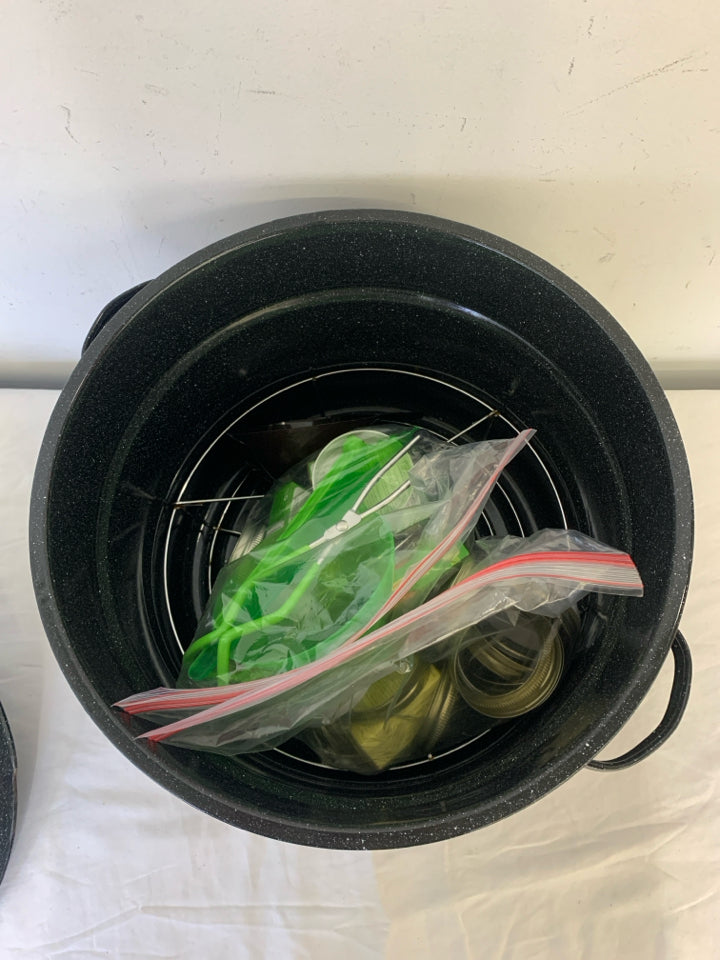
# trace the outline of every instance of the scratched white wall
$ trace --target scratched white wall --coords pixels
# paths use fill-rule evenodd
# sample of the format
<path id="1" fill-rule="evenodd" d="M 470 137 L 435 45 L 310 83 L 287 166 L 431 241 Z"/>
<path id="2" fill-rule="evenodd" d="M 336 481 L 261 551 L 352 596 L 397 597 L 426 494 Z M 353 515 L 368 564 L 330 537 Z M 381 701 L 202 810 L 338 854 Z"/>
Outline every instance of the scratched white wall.
<path id="1" fill-rule="evenodd" d="M 619 0 L 559 0 L 553 3 L 402 0 L 237 0 L 100 3 L 95 0 L 4 0 L 0 46 L 0 194 L 1 378 L 68 371 L 97 309 L 122 290 L 157 273 L 193 250 L 251 223 L 302 210 L 353 204 L 415 208 L 479 225 L 530 248 L 567 271 L 608 306 L 663 375 L 711 376 L 720 371 L 720 109 L 720 8 L 711 0 L 656 0 L 651 6 Z"/>

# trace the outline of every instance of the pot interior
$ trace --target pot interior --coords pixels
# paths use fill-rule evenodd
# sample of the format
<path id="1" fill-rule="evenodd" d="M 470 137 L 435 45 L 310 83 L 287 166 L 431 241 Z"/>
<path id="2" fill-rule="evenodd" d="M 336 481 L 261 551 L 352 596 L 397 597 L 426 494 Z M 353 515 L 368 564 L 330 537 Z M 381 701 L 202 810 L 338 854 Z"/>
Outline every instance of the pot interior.
<path id="1" fill-rule="evenodd" d="M 652 681 L 672 638 L 669 627 L 680 612 L 669 603 L 677 530 L 675 470 L 653 404 L 621 349 L 573 297 L 521 263 L 451 237 L 437 240 L 433 263 L 451 247 L 482 267 L 458 283 L 456 256 L 445 273 L 386 244 L 384 261 L 372 246 L 383 286 L 357 285 L 357 263 L 341 257 L 343 236 L 313 226 L 303 250 L 278 279 L 268 280 L 268 246 L 234 245 L 135 298 L 87 353 L 82 377 L 57 429 L 43 517 L 54 627 L 50 637 L 79 695 L 117 744 L 156 779 L 216 816 L 268 835 L 325 845 L 399 846 L 470 830 L 524 805 L 579 768 L 615 731 Z M 511 436 L 528 426 L 538 430 L 531 443 L 505 471 L 479 524 L 483 535 L 526 535 L 542 527 L 572 527 L 633 555 L 648 588 L 643 600 L 592 596 L 583 603 L 583 632 L 552 698 L 529 715 L 503 723 L 432 760 L 403 766 L 371 778 L 324 768 L 294 744 L 259 755 L 230 758 L 133 741 L 147 723 L 122 717 L 110 705 L 134 692 L 175 681 L 183 648 L 189 644 L 215 575 L 232 548 L 245 508 L 241 501 L 177 507 L 178 502 L 263 494 L 283 468 L 351 425 L 390 422 L 416 424 L 457 442 Z M 265 297 L 248 293 L 253 276 Z M 327 257 L 336 265 L 331 285 Z"/>

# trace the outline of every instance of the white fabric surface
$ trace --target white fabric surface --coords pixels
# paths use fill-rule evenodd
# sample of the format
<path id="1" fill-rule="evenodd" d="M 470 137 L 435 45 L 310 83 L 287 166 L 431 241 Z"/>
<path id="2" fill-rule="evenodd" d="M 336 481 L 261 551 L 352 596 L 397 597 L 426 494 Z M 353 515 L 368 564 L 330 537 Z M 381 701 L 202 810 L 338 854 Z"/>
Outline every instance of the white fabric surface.
<path id="1" fill-rule="evenodd" d="M 0 693 L 15 736 L 19 766 L 19 821 L 15 846 L 0 893 L 0 958 L 81 960 L 100 957 L 145 958 L 368 960 L 375 958 L 519 960 L 604 960 L 619 957 L 635 960 L 699 960 L 720 955 L 720 877 L 719 730 L 720 511 L 716 492 L 720 463 L 716 424 L 720 418 L 720 392 L 677 392 L 669 395 L 688 449 L 695 484 L 697 535 L 694 571 L 683 626 L 695 656 L 694 690 L 686 717 L 673 738 L 656 754 L 630 771 L 610 774 L 582 771 L 555 792 L 507 820 L 464 837 L 419 848 L 373 853 L 313 850 L 261 838 L 224 825 L 182 803 L 134 768 L 101 734 L 79 706 L 54 661 L 35 608 L 27 552 L 27 511 L 34 463 L 55 392 L 0 390 Z M 667 663 L 648 697 L 606 753 L 617 754 L 647 733 L 664 711 L 671 673 Z"/>

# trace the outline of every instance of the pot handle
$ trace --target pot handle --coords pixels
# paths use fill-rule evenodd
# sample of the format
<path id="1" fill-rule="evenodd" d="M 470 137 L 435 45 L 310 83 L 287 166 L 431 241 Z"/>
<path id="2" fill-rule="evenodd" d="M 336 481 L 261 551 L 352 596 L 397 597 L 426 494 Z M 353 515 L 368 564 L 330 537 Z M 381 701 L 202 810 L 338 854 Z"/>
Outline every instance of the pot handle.
<path id="1" fill-rule="evenodd" d="M 116 313 L 119 309 L 127 303 L 133 296 L 146 286 L 147 280 L 122 293 L 111 300 L 99 313 L 92 325 L 86 337 L 82 347 L 82 353 L 84 353 L 102 329 Z"/>
<path id="2" fill-rule="evenodd" d="M 671 647 L 674 658 L 674 676 L 668 704 L 664 715 L 656 729 L 652 732 L 636 746 L 618 758 L 607 760 L 592 760 L 586 766 L 595 770 L 620 770 L 631 766 L 647 757 L 665 742 L 676 729 L 686 708 L 690 691 L 692 675 L 692 661 L 689 646 L 681 633 L 677 631 Z"/>

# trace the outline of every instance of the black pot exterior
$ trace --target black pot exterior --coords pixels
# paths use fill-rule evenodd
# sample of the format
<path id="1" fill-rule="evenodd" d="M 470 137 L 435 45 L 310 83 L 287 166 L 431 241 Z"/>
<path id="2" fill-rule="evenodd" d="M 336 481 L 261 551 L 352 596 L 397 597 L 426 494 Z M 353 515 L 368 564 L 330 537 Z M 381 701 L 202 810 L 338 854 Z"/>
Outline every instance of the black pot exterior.
<path id="1" fill-rule="evenodd" d="M 692 551 L 692 498 L 686 457 L 670 408 L 649 367 L 623 330 L 586 292 L 545 262 L 505 241 L 467 226 L 415 214 L 354 210 L 314 214 L 273 222 L 228 238 L 182 262 L 140 290 L 95 334 L 58 403 L 46 433 L 36 472 L 31 515 L 31 550 L 36 593 L 48 636 L 67 679 L 94 720 L 132 761 L 177 795 L 224 821 L 268 836 L 318 846 L 361 848 L 397 847 L 442 839 L 489 824 L 537 799 L 581 768 L 617 732 L 650 688 L 674 637 L 688 584 Z M 643 600 L 607 598 L 594 607 L 593 625 L 561 688 L 537 713 L 432 764 L 367 778 L 316 768 L 276 751 L 235 760 L 136 741 L 144 722 L 129 722 L 110 705 L 133 692 L 173 680 L 179 652 L 170 641 L 162 602 L 161 552 L 181 569 L 183 545 L 162 537 L 171 500 L 192 485 L 187 468 L 201 449 L 210 464 L 221 436 L 229 452 L 237 418 L 259 430 L 265 422 L 324 415 L 391 416 L 423 423 L 449 435 L 470 425 L 479 409 L 499 409 L 512 428 L 536 427 L 536 451 L 509 470 L 505 490 L 523 531 L 566 523 L 633 554 L 647 587 Z M 199 576 L 174 626 L 184 635 L 206 588 Z"/>

